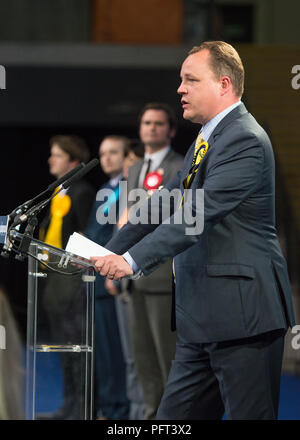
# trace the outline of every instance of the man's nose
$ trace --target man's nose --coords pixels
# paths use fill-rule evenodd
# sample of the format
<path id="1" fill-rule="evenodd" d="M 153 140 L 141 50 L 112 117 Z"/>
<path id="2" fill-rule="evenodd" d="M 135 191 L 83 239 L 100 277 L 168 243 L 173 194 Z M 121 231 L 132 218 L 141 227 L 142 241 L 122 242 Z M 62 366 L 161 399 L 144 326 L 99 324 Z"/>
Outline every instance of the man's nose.
<path id="1" fill-rule="evenodd" d="M 183 84 L 183 82 L 181 82 L 181 83 L 177 90 L 177 93 L 181 95 L 187 92 L 186 91 L 186 90 Z"/>

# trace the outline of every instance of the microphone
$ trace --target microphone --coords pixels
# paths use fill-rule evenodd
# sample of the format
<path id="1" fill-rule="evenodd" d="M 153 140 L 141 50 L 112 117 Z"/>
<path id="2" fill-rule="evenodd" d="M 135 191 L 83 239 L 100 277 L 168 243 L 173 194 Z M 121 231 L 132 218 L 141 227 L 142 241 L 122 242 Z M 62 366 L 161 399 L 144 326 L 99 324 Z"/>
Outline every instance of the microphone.
<path id="1" fill-rule="evenodd" d="M 86 166 L 77 173 L 62 184 L 62 186 L 65 190 L 66 189 L 71 185 L 80 179 L 99 163 L 99 160 L 95 158 L 96 159 L 91 160 Z"/>
<path id="2" fill-rule="evenodd" d="M 83 163 L 81 163 L 76 167 L 74 168 L 63 176 L 48 186 L 47 191 L 52 191 L 58 186 L 62 183 L 69 179 L 79 171 L 87 166 Z"/>
<path id="3" fill-rule="evenodd" d="M 18 215 L 17 219 L 14 222 L 12 226 L 13 228 L 16 224 L 23 223 L 28 220 L 28 218 L 41 211 L 52 199 L 54 197 L 63 189 L 67 189 L 70 185 L 74 183 L 80 179 L 99 163 L 99 159 L 94 159 L 86 165 L 80 167 L 81 169 L 74 174 L 74 171 L 71 177 L 64 182 L 61 187 L 57 192 L 47 199 L 39 203 L 35 206 L 30 209 L 25 213 L 21 215 Z M 52 184 L 52 185 L 56 184 L 57 187 L 57 181 Z M 63 175 L 62 179 L 65 177 Z"/>
<path id="4" fill-rule="evenodd" d="M 48 186 L 48 188 L 38 195 L 36 196 L 32 199 L 27 201 L 13 210 L 9 215 L 10 219 L 13 220 L 17 215 L 21 215 L 22 214 L 30 208 L 36 200 L 37 200 L 48 192 L 52 191 L 63 182 L 69 179 L 74 175 L 80 170 L 85 167 L 85 163 L 82 163 L 77 166 Z"/>

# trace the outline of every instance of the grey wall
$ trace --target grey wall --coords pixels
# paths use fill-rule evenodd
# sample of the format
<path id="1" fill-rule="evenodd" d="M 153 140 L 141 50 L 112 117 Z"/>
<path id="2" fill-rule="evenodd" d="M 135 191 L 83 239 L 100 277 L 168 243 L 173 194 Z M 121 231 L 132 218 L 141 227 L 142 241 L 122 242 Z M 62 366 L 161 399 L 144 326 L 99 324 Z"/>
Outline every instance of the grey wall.
<path id="1" fill-rule="evenodd" d="M 39 42 L 44 42 L 48 41 L 55 42 L 84 42 L 90 40 L 90 23 L 91 19 L 90 0 L 0 0 L 0 41 L 9 41 L 20 42 L 24 41 Z"/>

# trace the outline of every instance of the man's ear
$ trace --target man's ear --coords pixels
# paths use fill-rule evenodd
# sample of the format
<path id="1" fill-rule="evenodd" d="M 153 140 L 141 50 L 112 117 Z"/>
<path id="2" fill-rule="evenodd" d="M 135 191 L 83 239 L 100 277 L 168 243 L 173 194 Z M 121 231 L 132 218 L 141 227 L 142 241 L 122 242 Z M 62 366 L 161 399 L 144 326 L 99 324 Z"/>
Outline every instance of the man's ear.
<path id="1" fill-rule="evenodd" d="M 221 96 L 225 95 L 230 89 L 232 85 L 230 78 L 227 76 L 223 76 L 220 80 L 221 92 Z"/>

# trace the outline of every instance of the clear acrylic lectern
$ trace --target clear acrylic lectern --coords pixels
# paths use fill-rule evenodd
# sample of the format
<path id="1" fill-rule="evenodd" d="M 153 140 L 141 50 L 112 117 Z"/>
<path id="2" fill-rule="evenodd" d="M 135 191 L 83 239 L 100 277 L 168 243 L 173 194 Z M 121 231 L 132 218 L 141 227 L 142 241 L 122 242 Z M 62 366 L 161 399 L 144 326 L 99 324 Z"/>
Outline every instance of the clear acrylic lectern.
<path id="1" fill-rule="evenodd" d="M 93 382 L 94 326 L 94 270 L 88 261 L 34 239 L 32 238 L 28 254 L 28 303 L 27 326 L 26 387 L 26 419 L 75 419 L 88 420 L 93 418 Z"/>

